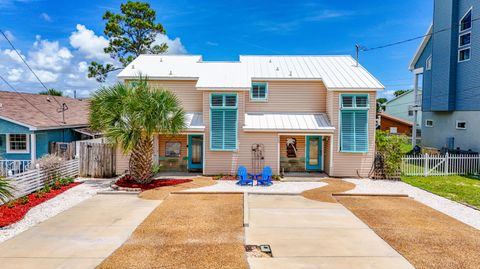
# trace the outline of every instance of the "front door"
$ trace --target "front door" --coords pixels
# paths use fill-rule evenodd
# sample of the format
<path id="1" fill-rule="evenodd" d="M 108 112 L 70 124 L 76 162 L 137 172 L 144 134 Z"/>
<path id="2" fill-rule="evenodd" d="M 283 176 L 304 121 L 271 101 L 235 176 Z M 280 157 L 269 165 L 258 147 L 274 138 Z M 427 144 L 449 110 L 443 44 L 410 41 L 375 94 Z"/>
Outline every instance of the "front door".
<path id="1" fill-rule="evenodd" d="M 188 138 L 188 169 L 191 170 L 201 170 L 203 166 L 203 135 L 189 135 Z"/>
<path id="2" fill-rule="evenodd" d="M 313 171 L 318 171 L 322 170 L 322 137 L 320 136 L 307 136 L 306 139 L 306 170 Z"/>

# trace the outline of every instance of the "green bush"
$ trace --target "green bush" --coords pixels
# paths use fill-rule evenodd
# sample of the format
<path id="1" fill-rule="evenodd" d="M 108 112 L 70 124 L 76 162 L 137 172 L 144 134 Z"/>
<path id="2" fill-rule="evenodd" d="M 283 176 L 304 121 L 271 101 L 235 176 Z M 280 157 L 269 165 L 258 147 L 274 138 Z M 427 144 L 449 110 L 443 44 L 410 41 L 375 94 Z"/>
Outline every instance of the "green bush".
<path id="1" fill-rule="evenodd" d="M 47 185 L 46 185 L 40 190 L 44 193 L 49 193 L 51 191 L 51 187 Z"/>
<path id="2" fill-rule="evenodd" d="M 24 196 L 19 199 L 20 200 L 20 204 L 24 205 L 28 203 L 29 201 L 29 200 L 28 196 Z"/>
<path id="3" fill-rule="evenodd" d="M 398 176 L 400 172 L 401 164 L 401 159 L 404 154 L 401 148 L 405 148 L 405 144 L 407 144 L 408 138 L 404 135 L 390 134 L 386 131 L 376 130 L 376 151 L 383 156 L 385 173 L 387 177 L 391 177 Z"/>
<path id="4" fill-rule="evenodd" d="M 16 201 L 15 200 L 11 200 L 13 201 L 9 201 L 7 204 L 7 207 L 10 208 L 11 208 L 15 207 L 16 203 Z"/>
<path id="5" fill-rule="evenodd" d="M 152 173 L 155 174 L 159 173 L 161 169 L 161 166 L 158 164 L 153 164 L 152 167 Z"/>

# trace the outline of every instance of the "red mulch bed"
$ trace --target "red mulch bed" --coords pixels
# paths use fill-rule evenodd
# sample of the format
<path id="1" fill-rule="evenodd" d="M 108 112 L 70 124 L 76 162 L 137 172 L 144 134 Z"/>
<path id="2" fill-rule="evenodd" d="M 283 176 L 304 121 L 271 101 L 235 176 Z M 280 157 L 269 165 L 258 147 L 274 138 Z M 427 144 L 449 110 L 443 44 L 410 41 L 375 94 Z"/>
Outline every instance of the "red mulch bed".
<path id="1" fill-rule="evenodd" d="M 35 193 L 28 195 L 28 203 L 24 204 L 20 204 L 20 199 L 15 200 L 15 204 L 14 207 L 10 208 L 5 204 L 0 207 L 0 227 L 8 226 L 17 222 L 21 220 L 27 213 L 30 209 L 44 202 L 53 198 L 69 189 L 74 187 L 82 183 L 78 182 L 74 182 L 66 186 L 63 186 L 59 189 L 55 190 L 53 189 L 49 192 L 44 194 L 40 197 L 37 198 Z"/>
<path id="2" fill-rule="evenodd" d="M 153 180 L 153 181 L 147 184 L 141 184 L 132 179 L 131 176 L 127 175 L 117 181 L 115 184 L 120 187 L 127 188 L 134 188 L 141 189 L 142 191 L 156 188 L 176 185 L 193 181 L 194 180 L 186 179 L 187 180 L 167 179 Z"/>

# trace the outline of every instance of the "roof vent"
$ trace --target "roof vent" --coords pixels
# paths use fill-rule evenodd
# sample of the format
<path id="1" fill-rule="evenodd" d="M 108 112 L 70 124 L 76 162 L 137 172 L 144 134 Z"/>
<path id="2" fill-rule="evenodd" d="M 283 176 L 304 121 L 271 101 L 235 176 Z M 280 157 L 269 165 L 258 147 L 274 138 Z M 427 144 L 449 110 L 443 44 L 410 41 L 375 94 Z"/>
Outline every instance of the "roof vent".
<path id="1" fill-rule="evenodd" d="M 269 63 L 272 63 L 272 61 L 273 60 L 269 59 Z"/>
<path id="2" fill-rule="evenodd" d="M 160 62 L 163 62 L 163 58 L 160 58 Z"/>
<path id="3" fill-rule="evenodd" d="M 292 76 L 292 71 L 289 71 L 289 76 Z"/>
<path id="4" fill-rule="evenodd" d="M 136 66 L 132 65 L 132 69 L 135 69 L 135 67 Z"/>
<path id="5" fill-rule="evenodd" d="M 279 71 L 279 67 L 276 67 L 276 71 Z"/>
<path id="6" fill-rule="evenodd" d="M 170 69 L 169 75 L 173 75 L 172 71 Z"/>

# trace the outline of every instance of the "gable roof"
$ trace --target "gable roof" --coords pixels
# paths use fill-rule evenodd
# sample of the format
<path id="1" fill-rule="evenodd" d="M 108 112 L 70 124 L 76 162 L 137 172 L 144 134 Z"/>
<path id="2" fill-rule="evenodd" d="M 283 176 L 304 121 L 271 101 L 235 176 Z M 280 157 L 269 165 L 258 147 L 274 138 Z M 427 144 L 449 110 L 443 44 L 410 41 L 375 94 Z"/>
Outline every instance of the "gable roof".
<path id="1" fill-rule="evenodd" d="M 414 90 L 407 90 L 407 91 L 400 95 L 395 97 L 392 99 L 384 103 L 385 104 L 387 104 L 397 100 L 400 98 L 401 98 L 409 94 L 413 93 Z M 418 93 L 422 93 L 422 90 L 421 89 L 417 89 Z"/>
<path id="2" fill-rule="evenodd" d="M 65 118 L 65 123 L 62 122 L 62 113 L 57 112 L 59 106 L 52 96 L 45 95 L 0 91 L 0 118 L 29 128 L 30 130 L 45 129 L 54 129 L 68 127 L 78 127 L 88 125 L 88 120 L 89 106 L 88 102 L 66 97 L 61 97 L 55 96 L 56 100 L 67 105 L 69 109 L 64 112 Z"/>
<path id="3" fill-rule="evenodd" d="M 197 89 L 215 89 L 222 88 L 249 89 L 252 80 L 322 80 L 327 89 L 342 89 L 381 90 L 385 87 L 361 65 L 356 66 L 355 61 L 351 56 L 291 56 L 287 55 L 281 56 L 268 55 L 260 56 L 240 56 L 239 61 L 227 62 L 215 62 L 203 61 L 201 56 L 197 55 L 140 55 L 118 74 L 119 79 L 134 79 L 141 75 L 154 79 L 177 80 L 182 79 L 197 80 Z"/>
<path id="4" fill-rule="evenodd" d="M 430 25 L 427 31 L 415 53 L 414 56 L 409 65 L 409 70 L 411 71 L 415 69 L 415 66 L 419 59 L 423 51 L 427 45 L 432 35 L 433 28 L 433 24 L 430 24 Z"/>
<path id="5" fill-rule="evenodd" d="M 396 122 L 404 124 L 409 126 L 413 126 L 413 122 L 391 115 L 384 112 L 380 112 L 378 115 L 382 117 L 384 117 Z"/>

